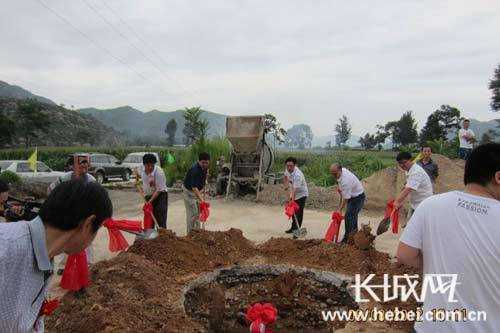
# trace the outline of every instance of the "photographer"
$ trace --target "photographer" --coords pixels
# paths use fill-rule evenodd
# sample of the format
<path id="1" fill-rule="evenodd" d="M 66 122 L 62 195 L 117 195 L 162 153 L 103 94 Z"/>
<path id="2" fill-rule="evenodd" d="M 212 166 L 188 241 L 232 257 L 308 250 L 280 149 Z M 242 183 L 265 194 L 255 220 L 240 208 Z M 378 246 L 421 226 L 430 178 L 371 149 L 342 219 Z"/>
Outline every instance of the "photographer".
<path id="1" fill-rule="evenodd" d="M 1 217 L 5 217 L 9 212 L 12 215 L 20 216 L 22 214 L 22 210 L 21 206 L 15 205 L 7 205 L 7 201 L 9 197 L 9 189 L 10 191 L 9 185 L 5 182 L 1 180 L 0 181 L 0 215 Z M 8 222 L 6 221 L 1 221 L 4 222 Z"/>

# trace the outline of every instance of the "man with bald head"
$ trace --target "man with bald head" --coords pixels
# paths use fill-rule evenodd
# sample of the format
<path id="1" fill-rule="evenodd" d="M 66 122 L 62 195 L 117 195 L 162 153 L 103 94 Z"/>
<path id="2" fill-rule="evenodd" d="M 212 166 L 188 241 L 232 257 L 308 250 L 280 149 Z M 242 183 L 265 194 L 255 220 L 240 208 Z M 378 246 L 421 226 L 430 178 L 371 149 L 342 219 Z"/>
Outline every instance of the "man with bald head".
<path id="1" fill-rule="evenodd" d="M 347 206 L 345 214 L 345 233 L 342 242 L 346 243 L 350 234 L 355 233 L 358 229 L 358 215 L 364 205 L 365 197 L 364 189 L 359 179 L 349 170 L 337 163 L 331 165 L 330 172 L 335 179 L 337 180 L 341 197 L 341 202 L 338 210 L 342 213 L 345 206 Z"/>

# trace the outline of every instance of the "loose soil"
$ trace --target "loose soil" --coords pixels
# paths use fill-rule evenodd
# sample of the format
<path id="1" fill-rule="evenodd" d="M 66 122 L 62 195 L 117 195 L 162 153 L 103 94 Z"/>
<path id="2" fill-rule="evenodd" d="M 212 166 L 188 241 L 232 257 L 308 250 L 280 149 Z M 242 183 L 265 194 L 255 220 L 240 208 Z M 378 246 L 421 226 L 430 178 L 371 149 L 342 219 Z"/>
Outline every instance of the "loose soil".
<path id="1" fill-rule="evenodd" d="M 325 322 L 320 315 L 323 310 L 357 309 L 358 306 L 345 288 L 341 289 L 333 284 L 317 281 L 308 276 L 292 272 L 288 272 L 278 276 L 267 276 L 257 277 L 257 281 L 249 281 L 242 277 L 239 283 L 233 281 L 229 284 L 214 282 L 206 284 L 189 291 L 186 296 L 186 307 L 187 313 L 200 322 L 207 330 L 215 332 L 231 332 L 235 330 L 247 331 L 249 324 L 245 318 L 245 314 L 249 304 L 262 303 L 272 303 L 278 311 L 277 322 L 269 326 L 273 331 L 286 332 L 296 332 L 303 329 L 313 330 L 317 332 L 331 332 L 333 328 L 343 328 L 346 323 L 337 321 L 333 322 Z"/>
<path id="2" fill-rule="evenodd" d="M 110 260 L 97 263 L 92 268 L 92 283 L 84 295 L 77 296 L 73 293 L 66 293 L 58 310 L 46 320 L 47 332 L 128 332 L 132 331 L 155 332 L 206 332 L 206 327 L 186 315 L 181 299 L 185 285 L 196 278 L 203 272 L 209 272 L 218 267 L 252 263 L 287 264 L 343 273 L 347 275 L 374 273 L 381 276 L 385 273 L 392 274 L 417 273 L 410 268 L 391 263 L 389 256 L 370 247 L 366 250 L 361 250 L 352 244 L 342 245 L 327 243 L 320 240 L 296 240 L 281 238 L 273 238 L 258 247 L 243 237 L 240 230 L 232 229 L 225 232 L 196 231 L 185 237 L 179 237 L 171 232 L 162 232 L 158 239 L 147 241 L 137 241 L 125 252 Z M 286 293 L 286 287 L 296 280 L 298 285 L 307 284 L 299 277 L 282 277 L 286 280 L 265 282 L 250 289 L 246 304 L 229 302 L 230 308 L 245 307 L 257 298 L 258 288 L 267 288 L 278 293 Z M 212 313 L 220 312 L 221 293 L 215 289 L 207 298 L 213 300 Z M 383 307 L 416 308 L 416 302 L 384 304 L 370 303 L 369 307 Z M 408 330 L 412 323 L 387 323 L 386 328 Z M 282 306 L 281 302 L 287 302 L 284 298 L 271 296 L 270 300 L 276 306 Z M 236 298 L 243 300 L 243 289 L 235 288 Z"/>

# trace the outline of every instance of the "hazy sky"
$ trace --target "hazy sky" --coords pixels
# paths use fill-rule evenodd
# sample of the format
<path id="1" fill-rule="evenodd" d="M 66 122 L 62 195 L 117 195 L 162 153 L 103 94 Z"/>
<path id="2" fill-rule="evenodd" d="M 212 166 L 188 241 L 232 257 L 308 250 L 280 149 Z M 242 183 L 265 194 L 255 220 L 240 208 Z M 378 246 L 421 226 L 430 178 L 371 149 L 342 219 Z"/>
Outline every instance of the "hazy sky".
<path id="1" fill-rule="evenodd" d="M 308 123 L 317 135 L 329 134 L 340 115 L 345 113 L 351 121 L 356 135 L 373 130 L 375 125 L 399 118 L 403 111 L 413 109 L 421 127 L 430 112 L 442 104 L 458 106 L 466 116 L 484 120 L 499 117 L 489 110 L 490 95 L 487 84 L 500 60 L 500 1 L 383 0 L 379 1 L 264 0 L 242 1 L 98 0 L 3 0 L 0 12 L 1 49 L 0 56 L 0 79 L 18 85 L 60 103 L 82 107 L 106 108 L 129 105 L 144 111 L 155 109 L 169 111 L 186 106 L 199 105 L 208 110 L 233 115 L 274 113 L 286 127 L 296 123 Z M 80 32 L 43 6 L 40 1 L 70 21 Z"/>

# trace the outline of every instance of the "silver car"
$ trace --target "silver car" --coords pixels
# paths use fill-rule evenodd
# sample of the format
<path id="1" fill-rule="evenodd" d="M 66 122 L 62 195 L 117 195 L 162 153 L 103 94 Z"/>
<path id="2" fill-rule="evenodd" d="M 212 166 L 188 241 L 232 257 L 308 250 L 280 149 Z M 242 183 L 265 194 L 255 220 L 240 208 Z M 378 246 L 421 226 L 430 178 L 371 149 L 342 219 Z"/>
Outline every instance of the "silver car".
<path id="1" fill-rule="evenodd" d="M 24 160 L 9 160 L 7 161 L 0 161 L 0 167 L 1 171 L 11 171 L 19 176 L 24 179 L 29 179 L 39 181 L 48 182 L 52 182 L 64 174 L 64 172 L 54 171 L 49 168 L 45 163 L 38 161 L 37 164 L 37 170 L 35 173 L 30 167 L 28 161 Z"/>

